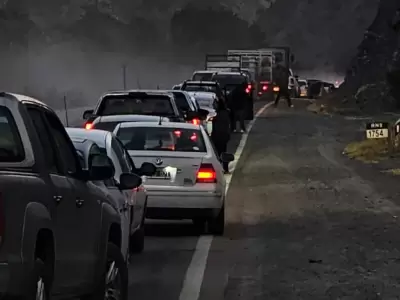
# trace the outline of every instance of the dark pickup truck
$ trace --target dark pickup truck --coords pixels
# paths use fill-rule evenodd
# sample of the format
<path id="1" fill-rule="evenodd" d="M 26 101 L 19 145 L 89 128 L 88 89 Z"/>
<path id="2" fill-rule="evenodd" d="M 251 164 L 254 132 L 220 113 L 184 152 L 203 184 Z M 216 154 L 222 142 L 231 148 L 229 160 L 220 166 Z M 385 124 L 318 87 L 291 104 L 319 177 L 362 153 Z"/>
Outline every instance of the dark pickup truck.
<path id="1" fill-rule="evenodd" d="M 81 299 L 109 299 L 109 294 L 120 294 L 119 299 L 127 299 L 127 291 L 128 277 L 127 264 L 121 253 L 121 218 L 112 201 L 97 187 L 90 181 L 110 179 L 114 173 L 107 156 L 99 154 L 91 157 L 88 170 L 82 170 L 73 145 L 58 117 L 47 105 L 30 97 L 2 92 L 0 96 L 0 299 L 61 299 L 77 297 Z"/>

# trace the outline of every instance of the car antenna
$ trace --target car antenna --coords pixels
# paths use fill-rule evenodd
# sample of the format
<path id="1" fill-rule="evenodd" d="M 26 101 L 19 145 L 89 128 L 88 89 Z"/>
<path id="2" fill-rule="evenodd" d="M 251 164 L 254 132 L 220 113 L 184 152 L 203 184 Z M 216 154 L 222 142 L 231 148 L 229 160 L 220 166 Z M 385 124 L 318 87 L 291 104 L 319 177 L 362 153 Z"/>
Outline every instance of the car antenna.
<path id="1" fill-rule="evenodd" d="M 159 121 L 158 125 L 162 125 L 162 117 L 161 115 Z"/>

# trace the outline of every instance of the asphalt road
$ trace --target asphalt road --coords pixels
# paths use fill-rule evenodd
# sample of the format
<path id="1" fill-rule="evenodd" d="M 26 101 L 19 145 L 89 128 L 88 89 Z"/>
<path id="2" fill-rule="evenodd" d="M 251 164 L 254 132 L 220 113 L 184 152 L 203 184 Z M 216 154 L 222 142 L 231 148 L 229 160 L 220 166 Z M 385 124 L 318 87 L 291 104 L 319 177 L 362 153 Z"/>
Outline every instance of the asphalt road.
<path id="1" fill-rule="evenodd" d="M 390 182 L 372 172 L 349 161 L 341 155 L 346 130 L 357 127 L 357 123 L 342 118 L 316 115 L 306 111 L 306 101 L 294 101 L 295 108 L 287 108 L 283 102 L 278 109 L 268 107 L 255 122 L 233 174 L 227 196 L 227 219 L 226 232 L 223 237 L 196 236 L 194 229 L 190 223 L 146 224 L 146 244 L 144 253 L 134 257 L 130 267 L 130 299 L 157 300 L 187 300 L 314 299 L 399 299 L 400 289 L 400 232 L 397 217 L 400 213 L 396 197 L 391 197 L 382 187 Z M 238 146 L 241 136 L 237 133 L 230 146 L 230 151 L 234 152 Z M 257 103 L 257 110 L 266 103 Z"/>

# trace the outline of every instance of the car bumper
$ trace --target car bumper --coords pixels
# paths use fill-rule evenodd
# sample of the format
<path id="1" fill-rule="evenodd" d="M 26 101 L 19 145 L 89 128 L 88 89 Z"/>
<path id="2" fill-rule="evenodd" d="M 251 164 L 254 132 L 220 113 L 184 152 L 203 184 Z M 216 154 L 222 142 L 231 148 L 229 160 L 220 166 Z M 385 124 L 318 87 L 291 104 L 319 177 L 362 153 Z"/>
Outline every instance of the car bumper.
<path id="1" fill-rule="evenodd" d="M 223 204 L 223 194 L 212 191 L 197 191 L 192 192 L 184 191 L 179 192 L 177 191 L 170 192 L 166 191 L 154 191 L 148 190 L 148 200 L 146 214 L 146 218 L 175 218 L 179 219 L 190 218 L 205 216 L 215 216 L 221 208 Z"/>

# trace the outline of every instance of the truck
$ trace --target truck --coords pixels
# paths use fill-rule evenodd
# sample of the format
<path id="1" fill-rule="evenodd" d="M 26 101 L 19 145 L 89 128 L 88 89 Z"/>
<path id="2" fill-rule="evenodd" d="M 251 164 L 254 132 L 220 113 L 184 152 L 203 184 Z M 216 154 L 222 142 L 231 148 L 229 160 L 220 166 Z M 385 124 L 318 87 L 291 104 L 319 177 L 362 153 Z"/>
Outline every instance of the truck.
<path id="1" fill-rule="evenodd" d="M 294 55 L 291 54 L 289 47 L 269 47 L 265 48 L 252 50 L 228 50 L 227 55 L 235 57 L 240 56 L 240 70 L 247 70 L 252 75 L 252 79 L 255 86 L 254 89 L 258 97 L 266 95 L 273 96 L 278 90 L 274 83 L 274 69 L 277 64 L 280 64 L 288 68 L 291 73 L 291 64 L 294 60 Z"/>
<path id="2" fill-rule="evenodd" d="M 121 218 L 118 210 L 104 192 L 91 181 L 111 179 L 114 175 L 114 170 L 109 158 L 102 154 L 94 154 L 90 159 L 88 168 L 83 170 L 75 149 L 64 127 L 54 111 L 44 103 L 27 96 L 3 92 L 0 92 L 0 298 L 37 299 L 63 299 L 67 297 L 76 298 L 103 299 L 109 288 L 118 289 L 122 299 L 127 300 L 128 275 L 127 262 L 122 255 L 121 242 Z M 111 276 L 118 272 L 119 276 Z"/>

